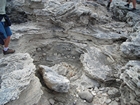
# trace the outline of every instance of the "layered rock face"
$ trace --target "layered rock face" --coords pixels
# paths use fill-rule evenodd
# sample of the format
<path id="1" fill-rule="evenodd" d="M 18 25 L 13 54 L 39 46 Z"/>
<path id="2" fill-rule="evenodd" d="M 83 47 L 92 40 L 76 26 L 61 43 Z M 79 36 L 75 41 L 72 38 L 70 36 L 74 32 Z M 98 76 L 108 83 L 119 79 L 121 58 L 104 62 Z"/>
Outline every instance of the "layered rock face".
<path id="1" fill-rule="evenodd" d="M 135 105 L 139 104 L 140 100 L 140 76 L 139 78 L 140 74 L 139 72 L 140 70 L 140 61 L 134 61 L 136 60 L 132 61 L 134 60 L 130 61 L 121 69 L 122 74 L 121 72 L 120 76 L 120 80 L 121 78 L 123 82 L 120 88 L 120 89 L 122 93 L 122 95 L 121 93 L 123 99 L 124 99 L 124 104 L 129 104 L 127 105 L 131 104 L 129 105 L 134 104 L 134 105 L 137 104 Z M 123 98 L 124 96 L 125 98 Z"/>
<path id="2" fill-rule="evenodd" d="M 26 103 L 33 104 L 38 103 L 38 102 L 41 97 L 42 93 L 41 89 L 41 85 L 38 79 L 38 78 L 35 77 L 35 65 L 33 64 L 33 60 L 30 56 L 29 54 L 25 53 L 26 54 L 19 53 L 17 54 L 16 54 L 6 57 L 0 59 L 0 75 L 1 79 L 0 92 L 0 105 L 3 105 L 13 100 L 19 99 L 19 97 L 23 91 L 27 89 L 30 86 L 31 89 L 28 89 L 27 93 L 28 91 L 31 95 L 32 94 L 31 97 L 27 95 L 27 96 L 26 100 L 22 101 L 21 105 L 24 105 Z M 36 93 L 31 93 L 30 93 L 31 91 Z"/>
<path id="3" fill-rule="evenodd" d="M 46 66 L 41 65 L 39 66 L 40 70 L 40 71 L 42 75 L 46 85 L 48 86 L 46 87 L 50 87 L 49 88 L 56 91 L 57 92 L 68 92 L 69 88 L 70 81 L 65 77 L 60 75 L 55 72 L 50 68 Z"/>
<path id="4" fill-rule="evenodd" d="M 16 49 L 16 53 L 12 55 L 8 55 L 4 56 L 1 50 L 0 55 L 0 105 L 73 105 L 140 105 L 140 76 L 139 72 L 140 58 L 140 17 L 139 13 L 140 9 L 140 5 L 138 3 L 136 12 L 128 11 L 128 8 L 124 7 L 125 1 L 116 0 L 112 2 L 110 11 L 106 10 L 107 1 L 101 0 L 94 1 L 90 0 L 8 0 L 7 8 L 7 12 L 13 24 L 11 28 L 13 32 L 11 39 L 10 47 L 15 48 Z"/>

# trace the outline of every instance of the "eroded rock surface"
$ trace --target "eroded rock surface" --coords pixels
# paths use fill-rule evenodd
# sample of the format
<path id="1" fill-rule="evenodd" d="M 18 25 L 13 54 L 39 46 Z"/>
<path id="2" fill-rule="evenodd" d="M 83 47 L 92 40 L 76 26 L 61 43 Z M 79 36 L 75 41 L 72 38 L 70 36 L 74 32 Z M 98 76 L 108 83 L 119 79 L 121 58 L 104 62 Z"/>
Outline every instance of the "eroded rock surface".
<path id="1" fill-rule="evenodd" d="M 139 61 L 134 60 L 130 61 L 121 69 L 122 73 L 120 75 L 120 79 L 123 81 L 121 87 L 120 87 L 122 95 L 121 93 L 121 95 L 122 99 L 125 105 L 126 104 L 131 104 L 138 105 L 140 102 L 140 84 L 139 86 L 140 82 L 140 61 Z"/>
<path id="2" fill-rule="evenodd" d="M 57 92 L 68 92 L 68 91 L 70 87 L 69 88 L 70 81 L 65 77 L 56 73 L 55 71 L 48 67 L 47 66 L 39 65 L 39 69 L 41 69 L 39 71 L 41 72 L 42 76 L 47 87 L 48 87 L 53 90 Z"/>
<path id="3" fill-rule="evenodd" d="M 10 101 L 18 99 L 21 93 L 29 86 L 31 81 L 35 80 L 37 81 L 34 85 L 32 88 L 36 86 L 35 85 L 39 85 L 37 88 L 40 89 L 40 85 L 38 79 L 35 76 L 35 68 L 36 70 L 34 63 L 33 65 L 33 60 L 30 56 L 29 54 L 25 53 L 26 54 L 19 53 L 18 54 L 14 54 L 10 56 L 5 57 L 0 59 L 0 74 L 1 78 L 0 99 L 0 103 L 1 105 L 5 104 Z M 40 92 L 36 92 L 39 94 L 35 97 L 34 95 L 36 94 L 30 95 L 33 97 L 28 97 L 29 103 L 33 104 L 38 102 L 41 97 L 42 91 L 40 90 Z M 32 98 L 36 98 L 37 97 L 38 99 L 33 102 L 34 101 L 31 101 Z M 32 89 L 27 90 L 30 91 L 32 91 Z M 22 105 L 24 104 L 23 102 Z"/>
<path id="4" fill-rule="evenodd" d="M 6 96 L 7 100 L 0 101 L 9 105 L 35 105 L 33 104 L 42 105 L 94 105 L 92 104 L 101 105 L 139 105 L 139 68 L 140 30 L 139 13 L 140 5 L 137 3 L 137 11 L 133 12 L 123 6 L 127 3 L 124 1 L 116 0 L 112 2 L 110 11 L 106 10 L 107 1 L 101 0 L 94 1 L 92 0 L 15 0 L 13 1 L 9 0 L 7 12 L 10 17 L 11 17 L 12 23 L 21 23 L 19 24 L 13 24 L 11 28 L 13 32 L 12 40 L 10 46 L 11 47 L 16 49 L 16 54 L 22 56 L 20 57 L 10 56 L 8 57 L 16 60 L 9 61 L 14 63 L 1 63 L 0 72 L 1 91 L 6 91 L 8 96 Z M 63 84 L 64 90 L 59 84 L 59 88 L 53 90 L 44 85 L 43 74 L 38 73 L 39 65 L 43 65 L 51 70 L 51 74 L 57 74 L 59 78 L 52 82 L 58 85 L 57 81 L 63 78 L 68 82 Z M 28 62 L 23 65 L 25 60 L 20 59 L 28 52 L 33 60 L 29 63 Z M 6 62 L 7 56 L 3 56 L 2 51 L 0 53 L 0 57 Z M 24 69 L 24 66 L 30 71 L 28 73 L 25 69 L 23 73 L 18 69 Z M 22 79 L 20 83 L 16 84 L 17 79 Z M 19 91 L 10 91 L 11 88 L 16 89 Z M 5 96 L 0 95 L 1 99 L 5 99 Z M 43 73 L 49 75 L 48 71 Z M 32 72 L 28 69 L 34 69 Z M 63 80 L 58 83 L 62 84 Z M 30 65 L 30 63 L 37 66 Z M 26 81 L 24 84 L 22 80 Z M 20 74 L 20 77 L 16 74 Z M 48 81 L 51 78 L 47 78 Z M 68 92 L 64 92 L 65 89 Z M 12 92 L 16 94 L 11 94 Z M 119 72 L 121 68 L 121 72 Z M 63 93 L 61 93 L 63 89 Z"/>

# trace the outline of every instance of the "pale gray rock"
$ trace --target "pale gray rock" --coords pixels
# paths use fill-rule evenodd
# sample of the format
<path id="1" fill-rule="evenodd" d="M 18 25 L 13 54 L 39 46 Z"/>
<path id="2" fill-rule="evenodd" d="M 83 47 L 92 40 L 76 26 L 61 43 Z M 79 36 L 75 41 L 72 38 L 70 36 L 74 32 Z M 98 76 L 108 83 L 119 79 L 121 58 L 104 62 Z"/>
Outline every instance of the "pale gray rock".
<path id="1" fill-rule="evenodd" d="M 108 91 L 108 95 L 112 96 L 110 97 L 115 97 L 119 95 L 119 90 L 116 88 L 110 88 Z"/>
<path id="2" fill-rule="evenodd" d="M 139 105 L 140 100 L 139 96 L 140 98 L 140 89 L 137 84 L 139 84 L 140 78 L 139 79 L 140 73 L 140 61 L 132 60 L 128 62 L 121 70 L 122 73 L 120 73 L 120 79 L 123 81 L 121 87 L 120 86 L 121 94 L 121 98 L 125 104 L 129 104 L 127 105 L 132 104 Z"/>
<path id="3" fill-rule="evenodd" d="M 106 102 L 108 105 L 111 101 L 111 99 L 107 99 Z"/>
<path id="4" fill-rule="evenodd" d="M 140 16 L 137 14 L 132 12 L 128 12 L 126 16 L 127 21 L 126 19 L 127 23 L 131 26 L 134 26 L 136 23 L 140 21 Z"/>
<path id="5" fill-rule="evenodd" d="M 68 92 L 68 91 L 70 87 L 69 88 L 70 81 L 65 77 L 61 75 L 60 75 L 56 72 L 51 69 L 51 68 L 47 66 L 39 65 L 39 70 L 43 77 L 45 83 L 47 87 L 48 87 L 53 90 L 57 92 Z"/>
<path id="6" fill-rule="evenodd" d="M 106 105 L 106 104 L 107 99 L 109 104 L 111 101 L 106 93 L 103 93 L 103 91 L 100 91 L 94 96 L 92 104 L 95 105 Z M 108 99 L 109 99 L 109 100 L 108 101 Z"/>
<path id="7" fill-rule="evenodd" d="M 11 101 L 5 105 L 28 105 L 26 104 L 30 105 L 33 105 L 38 103 L 41 98 L 41 97 L 43 93 L 42 89 L 40 88 L 42 87 L 40 82 L 38 78 L 35 76 L 34 76 L 32 81 L 30 83 L 28 87 L 24 90 L 23 91 L 21 95 L 20 93 L 19 99 L 17 99 L 13 101 Z"/>
<path id="8" fill-rule="evenodd" d="M 53 105 L 54 105 L 55 101 L 54 99 L 49 99 L 49 103 Z"/>
<path id="9" fill-rule="evenodd" d="M 107 56 L 102 53 L 100 49 L 93 47 L 91 47 L 88 49 L 88 53 L 85 53 L 81 55 L 81 58 L 80 58 L 84 68 L 84 71 L 87 75 L 88 76 L 93 79 L 99 80 L 102 81 L 106 81 L 107 77 L 109 74 L 109 73 L 111 70 L 107 64 L 109 64 L 109 62 L 107 60 Z"/>
<path id="10" fill-rule="evenodd" d="M 47 12 L 48 12 L 54 16 L 59 16 L 63 15 L 68 12 L 68 13 L 75 8 L 75 6 L 73 2 L 66 2 L 62 4 L 58 1 L 54 0 L 51 0 L 46 3 L 48 4 L 45 4 L 45 8 L 43 10 Z"/>
<path id="11" fill-rule="evenodd" d="M 121 51 L 123 52 L 124 56 L 126 56 L 130 58 L 137 58 L 138 57 L 139 59 L 140 55 L 140 44 L 138 44 L 134 42 L 124 42 L 121 46 Z"/>
<path id="12" fill-rule="evenodd" d="M 43 0 L 32 0 L 30 1 L 37 2 L 41 2 Z"/>
<path id="13" fill-rule="evenodd" d="M 0 59 L 0 72 L 1 80 L 0 97 L 0 105 L 6 104 L 8 102 L 12 100 L 14 100 L 18 99 L 21 93 L 22 92 L 29 86 L 31 81 L 35 79 L 34 77 L 35 75 L 35 68 L 36 70 L 34 63 L 33 65 L 33 60 L 28 53 L 18 53 Z"/>
<path id="14" fill-rule="evenodd" d="M 87 90 L 79 93 L 79 97 L 84 100 L 85 100 L 90 103 L 93 101 L 93 95 Z"/>
<path id="15" fill-rule="evenodd" d="M 118 105 L 120 104 L 115 101 L 113 101 L 108 105 Z"/>
<path id="16" fill-rule="evenodd" d="M 140 34 L 139 30 L 136 32 L 132 33 L 130 37 L 131 37 L 129 42 L 129 39 L 128 41 L 121 44 L 120 48 L 122 52 L 124 55 L 125 56 L 131 58 L 139 58 L 140 56 Z"/>
<path id="17" fill-rule="evenodd" d="M 130 26 L 134 26 L 139 20 L 140 22 L 140 18 L 139 13 L 134 13 L 128 10 L 128 8 L 126 8 L 123 4 L 125 3 L 119 2 L 116 3 L 115 2 L 112 8 L 113 16 L 114 14 L 115 18 L 119 19 L 121 21 L 126 21 Z"/>

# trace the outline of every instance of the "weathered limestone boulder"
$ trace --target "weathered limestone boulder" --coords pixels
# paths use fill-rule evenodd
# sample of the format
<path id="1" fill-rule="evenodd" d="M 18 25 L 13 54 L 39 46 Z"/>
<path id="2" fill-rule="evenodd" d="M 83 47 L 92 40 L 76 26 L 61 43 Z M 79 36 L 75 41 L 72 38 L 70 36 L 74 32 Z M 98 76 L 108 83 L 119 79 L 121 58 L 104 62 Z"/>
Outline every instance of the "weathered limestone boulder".
<path id="1" fill-rule="evenodd" d="M 25 90 L 23 90 L 18 99 L 17 99 L 13 101 L 8 102 L 6 105 L 28 105 L 26 104 L 30 105 L 33 105 L 39 102 L 43 93 L 43 91 L 41 89 L 41 84 L 39 80 L 35 75 L 34 78 L 30 83 Z"/>
<path id="2" fill-rule="evenodd" d="M 121 46 L 121 50 L 125 55 L 126 56 L 130 58 L 134 58 L 138 57 L 139 59 L 140 55 L 140 44 L 138 44 L 134 42 L 124 42 Z"/>
<path id="3" fill-rule="evenodd" d="M 90 103 L 93 101 L 93 95 L 88 91 L 81 91 L 83 92 L 79 92 L 79 97 L 84 100 L 85 100 Z"/>
<path id="4" fill-rule="evenodd" d="M 134 26 L 139 20 L 140 22 L 140 15 L 139 17 L 140 10 L 138 10 L 134 13 L 130 11 L 128 11 L 130 10 L 123 5 L 127 3 L 120 2 L 120 1 L 116 3 L 115 2 L 112 8 L 112 10 L 114 17 L 121 21 L 126 21 L 130 26 Z"/>
<path id="5" fill-rule="evenodd" d="M 24 90 L 28 91 L 27 93 L 26 96 L 28 96 L 28 101 L 31 101 L 28 103 L 34 104 L 38 102 L 41 97 L 42 93 L 41 89 L 40 88 L 41 86 L 39 81 L 35 76 L 35 68 L 36 70 L 34 63 L 33 65 L 33 60 L 28 53 L 18 53 L 16 54 L 15 54 L 1 58 L 0 61 L 0 84 L 1 82 L 0 89 L 0 105 L 6 104 L 7 103 L 13 100 L 19 99 L 21 93 L 22 91 L 22 95 Z M 31 81 L 33 81 L 35 80 L 37 81 L 33 83 L 35 84 L 30 86 L 32 87 L 28 90 L 26 90 L 30 85 Z M 39 91 L 31 94 L 29 91 L 33 91 L 32 90 L 33 87 L 35 89 Z M 25 102 L 20 105 L 22 105 L 27 102 L 25 100 Z M 36 99 L 37 100 L 32 100 L 32 98 Z M 30 93 L 30 95 L 28 94 Z"/>
<path id="6" fill-rule="evenodd" d="M 69 88 L 70 81 L 65 77 L 61 75 L 60 75 L 54 71 L 49 67 L 47 66 L 39 65 L 39 70 L 43 77 L 45 83 L 47 87 L 48 87 L 53 90 L 57 92 L 68 92 L 68 91 L 70 87 Z"/>
<path id="7" fill-rule="evenodd" d="M 83 54 L 81 57 L 81 61 L 83 65 L 85 73 L 91 78 L 97 80 L 104 81 L 104 82 L 106 81 L 108 76 L 112 74 L 108 74 L 112 71 L 111 70 L 108 65 L 109 63 L 108 59 L 107 61 L 108 56 L 104 55 L 101 51 L 101 50 L 95 47 L 90 47 L 90 49 L 88 49 L 88 52 Z"/>
<path id="8" fill-rule="evenodd" d="M 120 88 L 121 93 L 121 97 L 122 101 L 125 105 L 139 105 L 140 101 L 140 61 L 132 60 L 128 62 L 121 70 L 122 73 L 120 73 L 120 79 L 122 80 L 122 84 Z"/>
<path id="9" fill-rule="evenodd" d="M 140 29 L 135 32 L 131 34 L 130 35 L 130 39 L 129 37 L 128 41 L 125 42 L 121 44 L 120 48 L 124 56 L 130 58 L 140 58 Z"/>

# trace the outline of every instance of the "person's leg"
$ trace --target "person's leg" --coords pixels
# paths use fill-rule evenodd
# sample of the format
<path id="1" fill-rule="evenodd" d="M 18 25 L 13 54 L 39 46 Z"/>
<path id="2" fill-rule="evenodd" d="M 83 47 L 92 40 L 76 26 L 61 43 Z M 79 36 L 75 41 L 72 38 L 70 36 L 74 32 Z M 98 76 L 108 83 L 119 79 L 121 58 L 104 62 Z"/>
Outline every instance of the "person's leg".
<path id="1" fill-rule="evenodd" d="M 4 39 L 5 45 L 4 43 L 4 47 L 8 47 L 10 42 L 10 38 L 12 34 L 10 27 L 4 27 L 5 29 L 6 35 L 6 39 Z"/>
<path id="2" fill-rule="evenodd" d="M 9 49 L 10 38 L 12 34 L 12 33 L 9 27 L 5 27 L 4 24 L 5 23 L 1 23 L 2 26 L 0 26 L 1 29 L 0 32 L 2 32 L 4 36 L 4 44 L 3 48 L 4 46 L 3 53 L 4 54 L 10 54 L 15 52 L 15 50 Z"/>
<path id="3" fill-rule="evenodd" d="M 137 9 L 136 8 L 136 0 L 132 0 L 133 8 Z"/>
<path id="4" fill-rule="evenodd" d="M 132 0 L 127 0 L 128 3 L 124 6 L 127 7 L 128 7 L 128 9 L 131 1 Z"/>
<path id="5" fill-rule="evenodd" d="M 107 10 L 109 10 L 111 2 L 113 1 L 111 0 L 109 0 L 108 4 L 107 5 Z"/>
<path id="6" fill-rule="evenodd" d="M 3 26 L 3 24 L 4 23 L 0 22 L 0 31 L 1 43 L 0 44 L 4 45 L 4 39 L 6 38 L 6 34 L 5 30 Z"/>
<path id="7" fill-rule="evenodd" d="M 4 40 L 4 47 L 8 47 L 10 42 L 10 36 L 9 36 L 5 39 Z"/>

